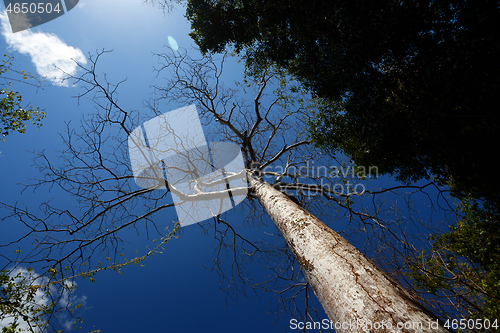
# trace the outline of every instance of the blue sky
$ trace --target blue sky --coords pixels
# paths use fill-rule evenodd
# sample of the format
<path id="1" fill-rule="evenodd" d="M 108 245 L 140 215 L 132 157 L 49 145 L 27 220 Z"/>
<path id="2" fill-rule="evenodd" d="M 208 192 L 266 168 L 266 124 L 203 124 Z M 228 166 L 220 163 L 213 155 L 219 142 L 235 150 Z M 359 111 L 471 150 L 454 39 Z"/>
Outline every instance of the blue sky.
<path id="1" fill-rule="evenodd" d="M 24 101 L 40 107 L 47 115 L 40 130 L 28 125 L 26 134 L 12 133 L 0 147 L 0 165 L 3 190 L 0 194 L 0 202 L 34 205 L 51 197 L 64 206 L 76 205 L 70 199 L 58 196 L 59 192 L 21 192 L 22 188 L 19 184 L 37 176 L 37 170 L 32 167 L 33 151 L 45 150 L 50 157 L 63 147 L 59 133 L 63 132 L 67 123 L 76 128 L 82 115 L 93 112 L 93 104 L 88 99 L 77 100 L 74 96 L 78 94 L 80 88 L 58 80 L 59 72 L 53 69 L 55 65 L 74 75 L 82 74 L 70 59 L 74 59 L 86 66 L 86 57 L 104 49 L 113 51 L 98 62 L 98 73 L 106 73 L 111 83 L 127 79 L 119 91 L 119 104 L 130 110 L 141 110 L 152 90 L 150 85 L 162 83 L 153 70 L 158 61 L 152 54 L 163 52 L 168 45 L 168 36 L 173 37 L 181 48 L 187 49 L 190 54 L 197 54 L 189 37 L 189 25 L 180 7 L 165 15 L 160 9 L 137 0 L 81 0 L 77 7 L 61 17 L 25 32 L 14 34 L 8 31 L 8 23 L 4 14 L 2 20 L 3 33 L 0 42 L 3 52 L 14 56 L 14 67 L 49 77 L 42 91 L 26 85 L 13 85 L 24 96 Z M 277 318 L 269 314 L 272 295 L 248 291 L 248 299 L 239 295 L 237 302 L 220 291 L 219 275 L 204 268 L 212 265 L 217 242 L 209 235 L 205 235 L 200 225 L 184 227 L 179 238 L 170 241 L 163 252 L 147 259 L 143 267 L 135 266 L 125 267 L 121 275 L 115 272 L 103 272 L 96 276 L 96 282 L 78 279 L 76 295 L 85 303 L 78 315 L 85 318 L 84 331 L 88 332 L 94 327 L 104 332 L 286 332 L 292 315 L 286 314 L 274 324 Z M 225 218 L 235 220 L 235 227 L 240 228 L 248 238 L 272 239 L 267 234 L 276 232 L 274 227 L 244 228 L 239 218 L 240 210 L 229 211 Z M 127 231 L 124 236 L 128 242 L 124 252 L 127 258 L 143 254 L 151 243 L 134 231 Z M 243 66 L 230 59 L 226 71 L 228 81 L 241 79 Z M 20 231 L 15 225 L 2 223 L 1 242 L 14 236 Z M 166 226 L 177 217 L 172 210 L 164 216 Z M 256 265 L 250 269 L 256 277 L 265 273 Z M 336 231 L 342 230 L 343 222 L 336 225 Z M 313 297 L 315 308 L 322 308 Z M 230 259 L 226 259 L 226 265 L 230 265 Z"/>
<path id="2" fill-rule="evenodd" d="M 136 0 L 119 1 L 115 0 L 100 1 L 84 0 L 74 9 L 63 16 L 27 31 L 13 34 L 9 31 L 5 13 L 2 20 L 3 33 L 0 42 L 3 52 L 14 56 L 14 67 L 49 77 L 42 90 L 23 85 L 12 84 L 24 96 L 24 102 L 38 106 L 47 113 L 40 130 L 28 125 L 26 134 L 11 133 L 0 147 L 1 180 L 4 188 L 0 195 L 0 202 L 25 204 L 31 208 L 49 196 L 69 206 L 76 203 L 57 196 L 57 192 L 20 192 L 23 187 L 19 185 L 38 175 L 32 165 L 33 151 L 45 150 L 49 156 L 55 156 L 57 150 L 63 148 L 59 134 L 69 121 L 71 126 L 77 126 L 82 115 L 92 112 L 93 104 L 85 99 L 79 102 L 74 98 L 80 87 L 60 83 L 55 65 L 74 75 L 82 74 L 69 59 L 73 58 L 85 66 L 87 56 L 103 49 L 114 50 L 99 61 L 99 72 L 106 73 L 110 81 L 127 80 L 119 92 L 119 103 L 127 109 L 141 109 L 143 100 L 148 98 L 151 91 L 150 85 L 158 83 L 153 68 L 158 63 L 152 52 L 164 52 L 168 44 L 168 36 L 172 36 L 181 48 L 190 49 L 194 45 L 188 35 L 190 28 L 181 8 L 165 15 L 160 9 Z M 163 254 L 157 254 L 144 262 L 144 267 L 134 266 L 124 268 L 122 276 L 115 272 L 103 272 L 96 276 L 96 282 L 78 279 L 76 296 L 85 303 L 78 315 L 84 317 L 84 331 L 90 331 L 94 326 L 104 332 L 231 332 L 267 332 L 286 331 L 290 314 L 273 325 L 277 318 L 269 314 L 271 295 L 249 292 L 249 298 L 228 299 L 220 290 L 218 274 L 205 269 L 213 264 L 215 241 L 196 226 L 190 226 L 183 229 L 181 237 L 168 243 Z M 131 231 L 126 239 L 130 242 L 125 251 L 127 258 L 146 252 L 146 246 L 152 244 Z M 18 231 L 15 225 L 3 223 L 1 241 L 14 237 Z M 227 71 L 237 80 L 244 68 L 231 60 Z M 262 230 L 246 230 L 257 238 L 264 234 Z M 176 219 L 174 213 L 165 219 Z"/>

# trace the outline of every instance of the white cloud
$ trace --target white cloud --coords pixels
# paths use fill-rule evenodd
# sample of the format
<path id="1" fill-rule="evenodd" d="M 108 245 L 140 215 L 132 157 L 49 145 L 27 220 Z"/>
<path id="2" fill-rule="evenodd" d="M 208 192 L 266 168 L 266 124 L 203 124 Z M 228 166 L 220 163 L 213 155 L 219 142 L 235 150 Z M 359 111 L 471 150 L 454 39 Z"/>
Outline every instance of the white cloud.
<path id="1" fill-rule="evenodd" d="M 19 52 L 30 56 L 39 74 L 51 80 L 54 84 L 62 86 L 68 86 L 67 82 L 61 80 L 63 76 L 61 70 L 72 75 L 76 74 L 78 67 L 75 61 L 81 64 L 86 64 L 86 58 L 80 49 L 67 45 L 54 34 L 39 32 L 33 32 L 30 30 L 26 30 L 16 33 L 12 33 L 8 17 L 5 11 L 0 12 L 1 33 L 4 36 L 9 47 Z"/>

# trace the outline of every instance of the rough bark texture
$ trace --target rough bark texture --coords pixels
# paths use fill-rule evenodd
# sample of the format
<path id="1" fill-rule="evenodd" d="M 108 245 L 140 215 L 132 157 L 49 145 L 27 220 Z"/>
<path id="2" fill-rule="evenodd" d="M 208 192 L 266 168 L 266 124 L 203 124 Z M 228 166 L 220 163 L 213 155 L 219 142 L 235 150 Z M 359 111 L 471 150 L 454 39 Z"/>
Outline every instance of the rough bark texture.
<path id="1" fill-rule="evenodd" d="M 285 195 L 266 183 L 262 183 L 251 178 L 255 195 L 266 210 L 285 239 L 301 267 L 330 320 L 337 332 L 450 332 L 437 323 L 437 318 L 351 244 L 315 217 L 296 204 Z"/>

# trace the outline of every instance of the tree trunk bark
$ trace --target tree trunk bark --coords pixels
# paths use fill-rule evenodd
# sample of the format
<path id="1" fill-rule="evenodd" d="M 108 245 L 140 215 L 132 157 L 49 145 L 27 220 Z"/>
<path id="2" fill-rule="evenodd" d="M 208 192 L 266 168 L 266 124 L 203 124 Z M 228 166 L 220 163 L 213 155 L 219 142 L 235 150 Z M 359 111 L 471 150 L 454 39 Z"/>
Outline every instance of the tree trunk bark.
<path id="1" fill-rule="evenodd" d="M 338 332 L 450 332 L 440 324 L 435 316 L 345 239 L 328 227 L 317 218 L 295 203 L 284 194 L 278 191 L 268 184 L 249 177 L 255 194 L 283 236 L 301 267 L 330 320 L 328 324 Z"/>

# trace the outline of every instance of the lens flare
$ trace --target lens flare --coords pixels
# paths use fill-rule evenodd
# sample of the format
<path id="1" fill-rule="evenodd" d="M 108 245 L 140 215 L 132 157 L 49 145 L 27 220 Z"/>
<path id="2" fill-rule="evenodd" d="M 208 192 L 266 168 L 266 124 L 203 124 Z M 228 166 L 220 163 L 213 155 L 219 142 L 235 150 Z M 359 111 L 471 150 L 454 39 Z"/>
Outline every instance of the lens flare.
<path id="1" fill-rule="evenodd" d="M 176 41 L 172 36 L 168 36 L 168 42 L 171 48 L 175 51 L 176 51 L 180 48 L 179 47 Z"/>

